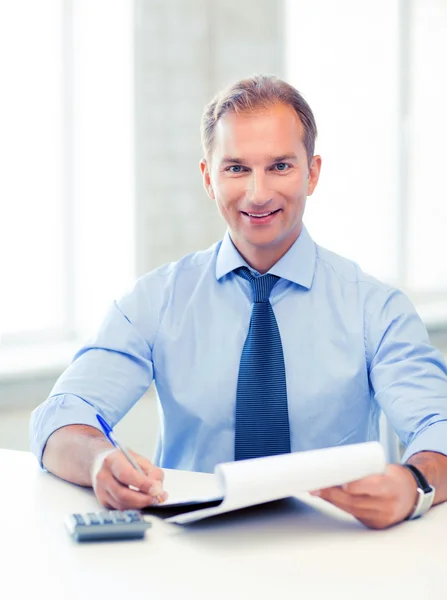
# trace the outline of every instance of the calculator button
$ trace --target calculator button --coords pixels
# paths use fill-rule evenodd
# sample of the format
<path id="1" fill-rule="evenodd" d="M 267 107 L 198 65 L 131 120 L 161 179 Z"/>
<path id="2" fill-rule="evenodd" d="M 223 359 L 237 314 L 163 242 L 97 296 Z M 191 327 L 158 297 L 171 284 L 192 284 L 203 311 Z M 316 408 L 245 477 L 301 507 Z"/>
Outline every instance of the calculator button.
<path id="1" fill-rule="evenodd" d="M 141 522 L 142 520 L 141 516 L 139 515 L 134 515 L 130 517 L 129 517 L 131 522 Z"/>
<path id="2" fill-rule="evenodd" d="M 112 513 L 114 521 L 117 523 L 126 523 L 127 520 L 123 512 L 121 511 L 115 511 Z"/>
<path id="3" fill-rule="evenodd" d="M 100 515 L 101 518 L 103 523 L 106 524 L 113 524 L 114 522 L 114 521 L 109 512 L 101 512 Z"/>
<path id="4" fill-rule="evenodd" d="M 76 522 L 76 525 L 82 525 L 80 526 L 86 525 L 86 523 L 82 515 L 80 514 L 74 514 L 72 515 Z"/>
<path id="5" fill-rule="evenodd" d="M 93 513 L 87 513 L 87 515 L 86 516 L 91 526 L 92 525 L 99 525 L 101 524 L 101 520 L 99 519 L 97 514 Z"/>
<path id="6" fill-rule="evenodd" d="M 133 510 L 129 510 L 124 512 L 129 522 L 139 522 L 141 521 L 141 517 L 139 513 L 137 511 Z"/>

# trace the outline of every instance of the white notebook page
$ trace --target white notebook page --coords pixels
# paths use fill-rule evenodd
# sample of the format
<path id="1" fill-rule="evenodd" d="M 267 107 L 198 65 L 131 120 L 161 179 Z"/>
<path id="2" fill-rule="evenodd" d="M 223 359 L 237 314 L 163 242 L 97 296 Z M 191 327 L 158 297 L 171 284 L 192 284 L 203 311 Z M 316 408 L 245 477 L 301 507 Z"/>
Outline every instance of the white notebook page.
<path id="1" fill-rule="evenodd" d="M 302 492 L 307 492 L 350 482 L 366 476 L 384 472 L 386 465 L 385 451 L 378 441 L 358 444 L 273 456 L 219 464 L 215 469 L 215 485 L 210 495 L 192 494 L 188 497 L 171 497 L 161 506 L 190 505 L 194 503 L 207 502 L 222 498 L 222 502 L 217 506 L 204 508 L 171 517 L 166 521 L 183 525 L 215 515 L 250 506 L 293 496 Z"/>

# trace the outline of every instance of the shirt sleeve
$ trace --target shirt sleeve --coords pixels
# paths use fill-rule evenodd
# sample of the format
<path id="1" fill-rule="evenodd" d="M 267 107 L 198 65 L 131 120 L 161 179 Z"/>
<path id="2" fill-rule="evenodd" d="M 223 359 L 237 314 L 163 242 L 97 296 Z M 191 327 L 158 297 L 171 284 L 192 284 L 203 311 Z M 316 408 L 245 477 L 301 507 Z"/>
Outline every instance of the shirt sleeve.
<path id="1" fill-rule="evenodd" d="M 370 381 L 374 392 L 375 398 L 406 448 L 402 462 L 419 451 L 434 451 L 447 455 L 447 370 L 443 354 L 430 344 L 426 329 L 412 304 L 404 294 L 397 290 L 388 290 L 385 298 L 373 312 L 370 318 L 365 320 L 365 339 Z"/>
<path id="2" fill-rule="evenodd" d="M 150 386 L 153 378 L 152 349 L 150 345 L 120 306 L 114 302 L 96 336 L 76 354 L 71 364 L 58 380 L 46 401 L 32 412 L 30 426 L 30 447 L 42 466 L 42 456 L 48 438 L 56 430 L 66 425 L 77 424 L 89 425 L 99 429 L 96 415 L 99 411 L 113 427 L 128 411 Z M 124 300 L 124 306 L 134 308 L 145 304 L 131 294 Z M 150 318 L 150 309 L 145 316 Z"/>

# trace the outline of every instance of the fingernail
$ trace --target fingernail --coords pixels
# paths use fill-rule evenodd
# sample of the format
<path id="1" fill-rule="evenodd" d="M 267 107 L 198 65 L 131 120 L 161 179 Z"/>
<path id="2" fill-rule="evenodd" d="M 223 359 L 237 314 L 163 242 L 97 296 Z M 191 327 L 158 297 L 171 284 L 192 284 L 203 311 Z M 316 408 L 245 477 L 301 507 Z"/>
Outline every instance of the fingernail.
<path id="1" fill-rule="evenodd" d="M 321 496 L 321 492 L 318 490 L 314 491 L 312 491 L 311 490 L 310 495 L 319 497 Z"/>
<path id="2" fill-rule="evenodd" d="M 159 501 L 157 497 L 153 497 L 155 498 L 152 498 L 151 504 L 154 505 L 158 505 L 159 503 Z"/>

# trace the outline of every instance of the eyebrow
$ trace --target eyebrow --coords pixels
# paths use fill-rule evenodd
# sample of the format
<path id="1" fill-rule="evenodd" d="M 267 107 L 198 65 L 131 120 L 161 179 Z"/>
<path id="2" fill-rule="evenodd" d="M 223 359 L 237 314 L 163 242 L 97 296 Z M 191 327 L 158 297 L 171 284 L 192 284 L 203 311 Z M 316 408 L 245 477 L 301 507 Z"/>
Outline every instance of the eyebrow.
<path id="1" fill-rule="evenodd" d="M 268 157 L 268 161 L 272 163 L 282 162 L 286 160 L 298 160 L 297 154 L 293 153 L 289 153 L 282 155 L 278 156 L 274 156 Z M 243 159 L 235 157 L 226 156 L 222 159 L 220 164 L 235 164 L 242 165 L 247 163 L 247 161 Z"/>

